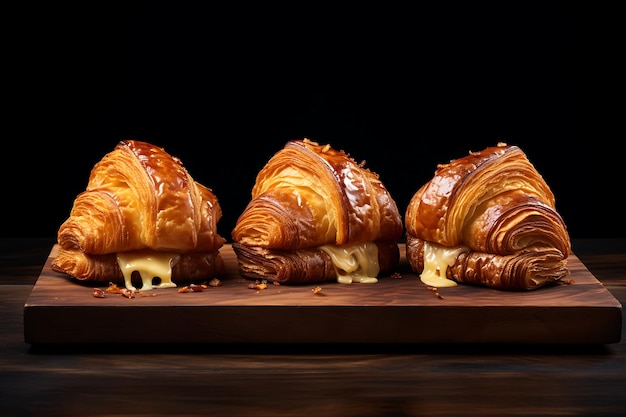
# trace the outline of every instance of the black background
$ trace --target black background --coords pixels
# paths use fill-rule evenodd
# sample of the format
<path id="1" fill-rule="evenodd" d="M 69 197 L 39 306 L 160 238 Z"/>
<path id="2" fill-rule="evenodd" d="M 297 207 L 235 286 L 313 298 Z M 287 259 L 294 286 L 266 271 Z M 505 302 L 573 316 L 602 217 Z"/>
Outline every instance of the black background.
<path id="1" fill-rule="evenodd" d="M 152 142 L 181 159 L 193 177 L 216 192 L 224 213 L 218 228 L 226 238 L 247 201 L 257 172 L 288 140 L 306 137 L 342 149 L 379 174 L 403 213 L 412 194 L 432 176 L 437 165 L 502 141 L 520 146 L 550 185 L 572 237 L 624 237 L 623 201 L 623 65 L 623 25 L 616 7 L 594 2 L 445 2 L 340 6 L 309 2 L 223 6 L 205 2 L 87 2 L 16 7 L 4 17 L 14 23 L 5 40 L 5 127 L 2 171 L 4 224 L 0 236 L 52 237 L 68 215 L 75 196 L 85 188 L 91 167 L 122 139 L 132 138 Z"/>

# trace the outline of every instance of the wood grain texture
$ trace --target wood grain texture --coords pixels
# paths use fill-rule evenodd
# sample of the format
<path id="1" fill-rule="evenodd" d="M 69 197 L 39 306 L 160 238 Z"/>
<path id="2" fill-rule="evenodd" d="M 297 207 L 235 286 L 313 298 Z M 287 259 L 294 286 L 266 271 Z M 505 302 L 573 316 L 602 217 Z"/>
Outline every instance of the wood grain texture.
<path id="1" fill-rule="evenodd" d="M 50 266 L 57 249 L 55 244 L 24 307 L 24 335 L 26 343 L 37 344 L 72 343 L 425 343 L 607 344 L 621 341 L 622 306 L 573 253 L 568 260 L 571 284 L 561 284 L 526 292 L 511 292 L 464 285 L 440 290 L 441 298 L 419 281 L 418 275 L 410 271 L 401 245 L 402 259 L 395 275 L 382 276 L 377 284 L 358 284 L 320 283 L 321 293 L 313 294 L 314 285 L 293 286 L 269 284 L 264 290 L 249 289 L 251 281 L 239 276 L 236 258 L 229 244 L 221 250 L 226 263 L 226 274 L 220 277 L 222 286 L 208 288 L 201 292 L 181 293 L 175 288 L 153 290 L 131 299 L 113 293 L 99 299 L 92 296 L 93 287 L 106 288 L 100 283 L 84 283 L 51 270 Z M 178 282 L 178 288 L 189 283 Z"/>

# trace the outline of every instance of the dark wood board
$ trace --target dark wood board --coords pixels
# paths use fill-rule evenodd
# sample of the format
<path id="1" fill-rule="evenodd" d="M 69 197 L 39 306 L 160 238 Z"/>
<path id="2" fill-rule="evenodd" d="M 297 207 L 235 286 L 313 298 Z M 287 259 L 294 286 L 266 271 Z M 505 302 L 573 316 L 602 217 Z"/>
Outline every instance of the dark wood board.
<path id="1" fill-rule="evenodd" d="M 526 292 L 511 292 L 467 285 L 440 289 L 440 298 L 419 280 L 419 276 L 410 270 L 401 244 L 401 261 L 395 275 L 381 276 L 376 284 L 341 284 L 333 282 L 295 286 L 269 284 L 264 290 L 249 289 L 249 284 L 255 282 L 239 276 L 236 257 L 228 243 L 221 251 L 226 262 L 226 274 L 220 277 L 221 286 L 209 287 L 201 292 L 182 293 L 177 290 L 188 283 L 178 282 L 178 288 L 151 289 L 142 296 L 127 298 L 118 294 L 109 294 L 104 298 L 92 297 L 93 287 L 105 289 L 109 283 L 84 283 L 52 270 L 51 264 L 58 248 L 54 246 L 24 306 L 24 341 L 34 344 L 119 343 L 418 343 L 608 344 L 621 341 L 622 305 L 590 272 L 573 253 L 568 260 L 572 283 L 556 285 Z M 322 289 L 318 294 L 312 291 L 317 285 Z"/>

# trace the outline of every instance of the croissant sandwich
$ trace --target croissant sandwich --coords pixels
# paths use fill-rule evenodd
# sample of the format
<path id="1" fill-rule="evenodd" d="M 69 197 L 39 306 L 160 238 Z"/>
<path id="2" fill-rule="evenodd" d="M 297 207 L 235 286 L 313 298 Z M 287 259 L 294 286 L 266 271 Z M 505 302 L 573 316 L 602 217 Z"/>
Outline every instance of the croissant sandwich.
<path id="1" fill-rule="evenodd" d="M 379 274 L 388 272 L 399 263 L 399 247 L 397 243 L 403 232 L 401 217 L 395 202 L 376 174 L 355 161 L 346 153 L 306 139 L 290 141 L 267 162 L 257 175 L 250 201 L 239 217 L 231 234 L 233 245 L 238 261 L 241 275 L 248 278 L 261 279 L 279 283 L 294 284 L 335 280 L 340 283 L 377 283 Z"/>
<path id="2" fill-rule="evenodd" d="M 422 282 L 437 287 L 452 286 L 462 283 L 479 285 L 506 290 L 532 290 L 560 280 L 569 274 L 566 262 L 572 248 L 565 223 L 555 208 L 555 197 L 544 180 L 519 147 L 500 144 L 438 166 L 433 178 L 419 189 L 410 200 L 405 216 L 406 240 L 406 256 L 412 270 L 420 275 Z"/>
<path id="3" fill-rule="evenodd" d="M 224 263 L 219 251 L 226 241 L 217 232 L 217 224 L 222 215 L 220 204 L 212 191 L 194 180 L 187 171 L 180 160 L 170 155 L 163 149 L 148 143 L 134 140 L 123 140 L 92 168 L 86 189 L 76 197 L 68 219 L 59 227 L 57 238 L 59 249 L 51 268 L 80 280 L 124 282 L 127 289 L 135 290 L 134 281 L 141 281 L 143 290 L 158 287 L 176 287 L 176 279 L 189 280 L 220 276 L 223 272 Z"/>

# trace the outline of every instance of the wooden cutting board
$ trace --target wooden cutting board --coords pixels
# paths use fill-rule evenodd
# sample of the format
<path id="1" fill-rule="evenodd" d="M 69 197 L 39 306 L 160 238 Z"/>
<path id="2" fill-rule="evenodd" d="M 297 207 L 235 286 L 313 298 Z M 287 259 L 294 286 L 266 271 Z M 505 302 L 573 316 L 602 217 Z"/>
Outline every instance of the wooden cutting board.
<path id="1" fill-rule="evenodd" d="M 618 343 L 621 339 L 622 306 L 573 253 L 568 260 L 571 283 L 554 285 L 527 292 L 511 292 L 465 285 L 440 289 L 438 296 L 420 281 L 418 275 L 410 271 L 401 245 L 401 261 L 395 274 L 380 277 L 377 284 L 341 284 L 334 282 L 296 286 L 270 284 L 262 290 L 248 288 L 253 281 L 239 276 L 237 260 L 230 244 L 221 249 L 226 265 L 226 274 L 220 277 L 221 286 L 207 288 L 200 292 L 181 293 L 177 290 L 190 283 L 178 282 L 178 288 L 154 289 L 132 299 L 118 294 L 107 294 L 105 298 L 94 298 L 93 288 L 107 289 L 108 283 L 84 283 L 52 270 L 51 264 L 59 246 L 54 246 L 24 307 L 24 341 L 33 344 L 117 343 L 400 343 L 430 344 L 435 343 L 600 344 Z M 313 291 L 317 285 L 322 289 L 317 293 Z"/>

